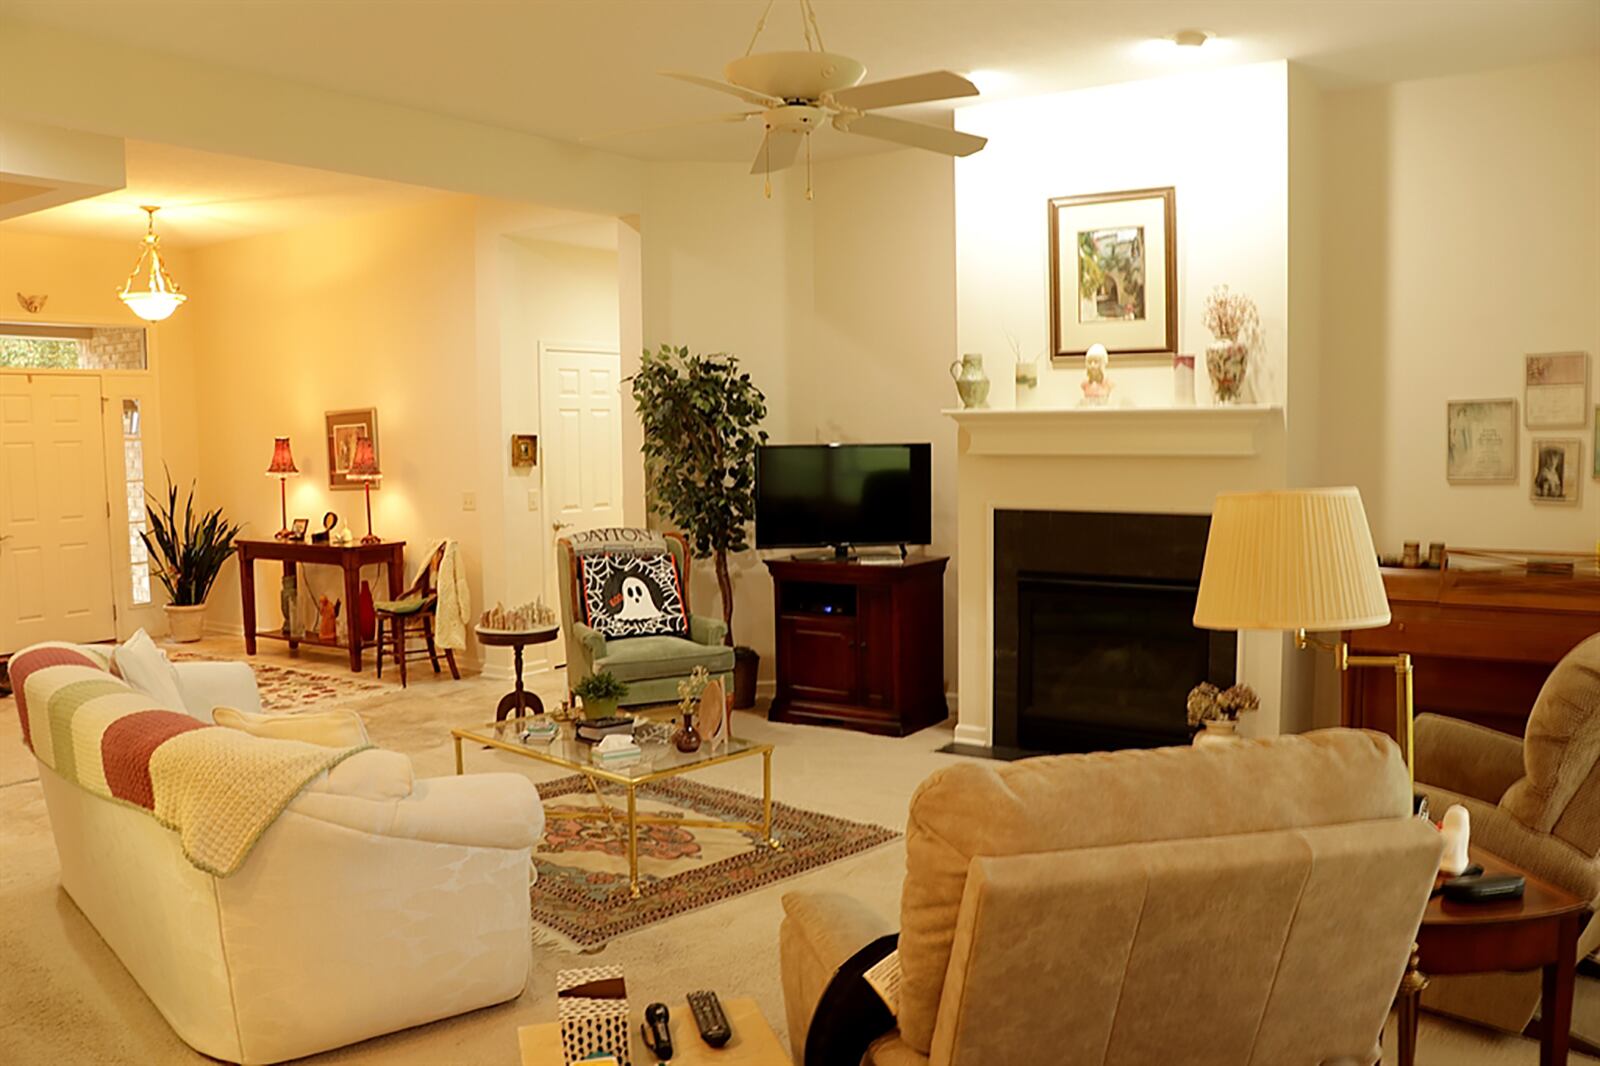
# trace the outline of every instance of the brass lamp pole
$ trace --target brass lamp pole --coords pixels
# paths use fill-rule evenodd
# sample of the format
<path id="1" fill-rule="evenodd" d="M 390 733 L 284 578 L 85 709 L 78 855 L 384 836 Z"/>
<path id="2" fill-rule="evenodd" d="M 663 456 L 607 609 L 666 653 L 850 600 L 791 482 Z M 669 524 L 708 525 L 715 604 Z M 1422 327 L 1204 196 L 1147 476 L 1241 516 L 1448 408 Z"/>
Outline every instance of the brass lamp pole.
<path id="1" fill-rule="evenodd" d="M 1310 636 L 1303 628 L 1295 631 L 1295 645 L 1297 649 L 1312 648 L 1332 653 L 1338 670 L 1342 673 L 1354 668 L 1389 668 L 1394 671 L 1397 715 L 1396 724 L 1396 741 L 1400 743 L 1412 784 L 1415 785 L 1414 744 L 1414 676 L 1411 656 L 1407 653 L 1388 655 L 1350 655 L 1348 643 L 1342 640 L 1330 641 Z"/>

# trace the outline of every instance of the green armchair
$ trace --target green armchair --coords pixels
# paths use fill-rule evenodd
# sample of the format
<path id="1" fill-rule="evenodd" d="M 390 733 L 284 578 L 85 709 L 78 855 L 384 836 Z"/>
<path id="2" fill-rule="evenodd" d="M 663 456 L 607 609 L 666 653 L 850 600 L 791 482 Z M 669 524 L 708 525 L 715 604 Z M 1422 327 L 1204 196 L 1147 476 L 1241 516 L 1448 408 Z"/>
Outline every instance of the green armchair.
<path id="1" fill-rule="evenodd" d="M 629 694 L 619 702 L 626 706 L 677 702 L 677 685 L 697 667 L 703 667 L 731 692 L 734 653 L 726 641 L 728 627 L 720 620 L 694 615 L 688 598 L 690 555 L 683 536 L 638 529 L 605 529 L 582 532 L 558 539 L 556 546 L 561 615 L 567 654 L 567 681 L 569 689 L 584 678 L 604 669 L 629 686 Z M 661 636 L 610 638 L 583 623 L 582 597 L 578 582 L 577 550 L 612 546 L 625 550 L 657 546 L 672 552 L 682 583 L 685 609 L 689 611 L 689 637 Z"/>

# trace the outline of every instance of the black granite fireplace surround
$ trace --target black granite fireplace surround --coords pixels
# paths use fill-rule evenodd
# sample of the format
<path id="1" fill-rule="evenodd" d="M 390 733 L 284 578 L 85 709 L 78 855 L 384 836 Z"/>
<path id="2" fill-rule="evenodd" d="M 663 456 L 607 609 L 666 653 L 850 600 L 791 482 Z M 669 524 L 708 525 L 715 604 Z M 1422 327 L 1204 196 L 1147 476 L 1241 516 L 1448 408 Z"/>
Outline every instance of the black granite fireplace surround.
<path id="1" fill-rule="evenodd" d="M 1192 618 L 1210 521 L 1209 516 L 1045 511 L 996 511 L 994 531 L 994 713 L 992 743 L 997 747 L 1056 752 L 1076 752 L 1187 743 L 1185 697 L 1203 679 L 1225 687 L 1234 683 L 1237 635 L 1194 628 Z"/>

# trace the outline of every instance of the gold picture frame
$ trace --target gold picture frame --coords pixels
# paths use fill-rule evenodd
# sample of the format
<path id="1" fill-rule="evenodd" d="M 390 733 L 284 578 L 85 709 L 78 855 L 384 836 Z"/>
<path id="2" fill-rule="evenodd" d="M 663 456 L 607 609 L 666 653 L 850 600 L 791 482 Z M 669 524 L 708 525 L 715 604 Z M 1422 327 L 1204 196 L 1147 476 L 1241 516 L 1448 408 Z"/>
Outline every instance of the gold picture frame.
<path id="1" fill-rule="evenodd" d="M 511 439 L 511 464 L 513 468 L 529 468 L 537 465 L 537 436 L 530 434 L 512 434 Z"/>
<path id="2" fill-rule="evenodd" d="M 1048 203 L 1050 343 L 1053 361 L 1081 359 L 1093 343 L 1103 344 L 1119 364 L 1165 364 L 1178 349 L 1178 322 L 1175 190 L 1174 186 L 1052 198 Z"/>
<path id="3" fill-rule="evenodd" d="M 362 437 L 371 437 L 375 457 L 381 458 L 377 430 L 376 408 L 349 409 L 325 412 L 325 420 L 330 490 L 362 489 L 367 483 L 361 480 L 349 479 L 347 473 L 354 451 L 354 441 Z M 372 481 L 371 487 L 374 492 L 381 488 L 382 481 Z"/>

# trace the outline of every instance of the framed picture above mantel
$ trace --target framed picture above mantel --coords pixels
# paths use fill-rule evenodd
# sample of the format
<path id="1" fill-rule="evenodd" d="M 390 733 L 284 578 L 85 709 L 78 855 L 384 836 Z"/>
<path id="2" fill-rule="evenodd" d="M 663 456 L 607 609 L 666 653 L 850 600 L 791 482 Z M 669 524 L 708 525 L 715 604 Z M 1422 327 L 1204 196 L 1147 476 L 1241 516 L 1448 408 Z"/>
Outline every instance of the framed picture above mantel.
<path id="1" fill-rule="evenodd" d="M 1175 188 L 1167 187 L 1053 198 L 1048 204 L 1051 350 L 1055 360 L 1081 359 L 1093 344 L 1103 344 L 1116 363 L 1166 363 L 1177 349 L 1177 300 Z"/>

